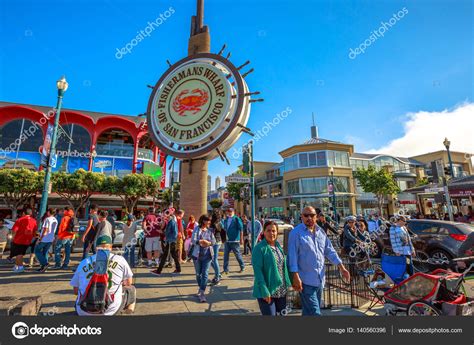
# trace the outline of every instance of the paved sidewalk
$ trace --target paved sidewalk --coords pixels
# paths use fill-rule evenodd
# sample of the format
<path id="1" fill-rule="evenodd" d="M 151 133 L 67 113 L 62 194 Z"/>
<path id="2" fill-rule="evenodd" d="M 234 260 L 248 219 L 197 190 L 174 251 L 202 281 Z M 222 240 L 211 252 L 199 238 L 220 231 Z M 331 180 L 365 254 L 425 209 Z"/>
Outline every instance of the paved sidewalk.
<path id="1" fill-rule="evenodd" d="M 158 277 L 150 274 L 150 269 L 142 267 L 134 269 L 134 283 L 137 289 L 137 306 L 134 315 L 260 315 L 258 304 L 252 296 L 253 280 L 253 269 L 249 264 L 250 256 L 244 257 L 247 267 L 243 273 L 238 273 L 239 267 L 234 257 L 231 254 L 230 269 L 230 274 L 223 277 L 221 285 L 208 288 L 206 292 L 208 303 L 200 303 L 195 295 L 198 289 L 195 277 L 193 263 L 187 263 L 183 265 L 181 274 L 177 275 L 172 274 L 173 268 L 164 268 L 162 276 Z M 43 305 L 39 314 L 50 315 L 74 315 L 73 308 L 75 297 L 69 283 L 73 273 L 69 271 L 57 271 L 51 270 L 44 273 L 38 273 L 31 269 L 21 274 L 11 272 L 12 265 L 3 260 L 0 263 L 0 296 L 10 296 L 21 297 L 42 295 Z M 322 311 L 328 315 L 374 315 L 374 312 L 364 312 L 363 308 L 358 309 L 342 308 Z M 81 254 L 75 253 L 72 257 L 73 266 L 76 266 Z M 290 315 L 298 315 L 302 312 L 296 309 Z M 212 267 L 210 273 L 210 278 L 214 277 Z M 219 262 L 222 268 L 222 256 Z"/>

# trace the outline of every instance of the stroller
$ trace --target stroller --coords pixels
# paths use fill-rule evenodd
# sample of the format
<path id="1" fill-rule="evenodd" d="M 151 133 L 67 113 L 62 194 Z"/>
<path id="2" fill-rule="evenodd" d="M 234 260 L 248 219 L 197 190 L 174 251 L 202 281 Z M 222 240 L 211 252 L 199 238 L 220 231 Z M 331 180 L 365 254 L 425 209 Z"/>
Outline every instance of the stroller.
<path id="1" fill-rule="evenodd" d="M 474 266 L 472 262 L 469 267 L 461 273 L 452 272 L 442 268 L 437 268 L 430 273 L 417 272 L 411 276 L 407 277 L 406 272 L 406 263 L 404 257 L 390 257 L 386 260 L 391 264 L 384 264 L 382 260 L 382 269 L 391 277 L 395 284 L 393 287 L 386 287 L 384 291 L 383 298 L 386 310 L 388 315 L 395 315 L 399 312 L 403 312 L 410 316 L 469 315 L 473 315 L 474 299 L 468 297 L 462 291 L 462 285 L 466 276 Z M 474 258 L 462 258 L 468 260 Z M 451 263 L 455 264 L 456 260 Z"/>

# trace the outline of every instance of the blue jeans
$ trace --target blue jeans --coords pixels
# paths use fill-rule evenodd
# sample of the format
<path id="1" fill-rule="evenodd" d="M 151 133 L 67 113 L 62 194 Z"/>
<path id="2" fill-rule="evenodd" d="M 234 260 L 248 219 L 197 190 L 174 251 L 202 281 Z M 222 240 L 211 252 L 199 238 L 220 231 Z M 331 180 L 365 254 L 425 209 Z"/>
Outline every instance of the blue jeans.
<path id="1" fill-rule="evenodd" d="M 238 242 L 225 242 L 224 249 L 224 264 L 223 266 L 224 272 L 229 272 L 229 256 L 231 250 L 234 254 L 242 270 L 245 266 L 240 251 L 240 243 Z"/>
<path id="2" fill-rule="evenodd" d="M 300 293 L 301 300 L 302 306 L 302 316 L 320 316 L 321 314 L 320 308 L 321 304 L 321 300 L 323 288 L 322 286 L 316 287 L 304 284 L 302 284 L 303 289 Z"/>
<path id="3" fill-rule="evenodd" d="M 220 269 L 218 259 L 218 255 L 221 244 L 219 243 L 220 244 L 215 244 L 213 247 L 214 255 L 211 264 L 213 269 L 215 273 L 215 278 L 216 280 L 220 279 Z"/>
<path id="4" fill-rule="evenodd" d="M 61 251 L 64 246 L 65 252 L 65 257 L 63 265 L 63 267 L 67 267 L 69 264 L 71 251 L 73 240 L 74 239 L 58 239 L 56 243 L 55 250 L 55 266 L 60 268 L 61 264 Z"/>
<path id="5" fill-rule="evenodd" d="M 51 247 L 52 243 L 50 242 L 40 242 L 36 244 L 34 252 L 41 266 L 46 266 L 48 263 L 48 259 L 47 255 L 50 247 Z"/>
<path id="6" fill-rule="evenodd" d="M 82 259 L 86 259 L 84 258 L 88 257 L 89 251 L 92 250 L 92 254 L 96 254 L 96 250 L 95 247 L 96 247 L 94 239 L 90 240 L 86 239 L 84 242 L 83 249 L 83 254 Z M 90 249 L 89 247 L 90 245 Z"/>
<path id="7" fill-rule="evenodd" d="M 280 315 L 282 311 L 286 309 L 286 296 L 284 297 L 276 298 L 272 298 L 270 304 L 265 301 L 264 299 L 260 298 L 257 299 L 261 313 L 264 316 L 273 316 Z"/>
<path id="8" fill-rule="evenodd" d="M 125 246 L 124 257 L 129 264 L 131 268 L 134 268 L 135 266 L 135 245 L 127 245 Z"/>
<path id="9" fill-rule="evenodd" d="M 211 262 L 211 258 L 206 258 L 208 259 L 193 259 L 196 273 L 196 277 L 197 283 L 200 289 L 200 290 L 204 292 L 207 286 L 208 275 Z"/>

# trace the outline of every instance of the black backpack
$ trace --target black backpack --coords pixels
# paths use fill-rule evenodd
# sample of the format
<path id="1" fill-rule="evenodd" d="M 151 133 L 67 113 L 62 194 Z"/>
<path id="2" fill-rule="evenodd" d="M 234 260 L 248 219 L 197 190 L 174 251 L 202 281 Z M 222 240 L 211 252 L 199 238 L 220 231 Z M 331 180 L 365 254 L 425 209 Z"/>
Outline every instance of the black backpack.
<path id="1" fill-rule="evenodd" d="M 69 232 L 74 232 L 77 227 L 78 229 L 79 223 L 79 219 L 74 216 L 72 216 L 69 222 L 67 230 Z"/>
<path id="2" fill-rule="evenodd" d="M 108 267 L 110 251 L 108 250 L 98 250 L 96 256 L 96 261 L 94 267 L 94 272 L 89 282 L 85 292 L 79 303 L 80 308 L 84 311 L 90 314 L 104 314 L 113 301 L 113 297 L 109 292 L 108 284 L 109 285 Z"/>

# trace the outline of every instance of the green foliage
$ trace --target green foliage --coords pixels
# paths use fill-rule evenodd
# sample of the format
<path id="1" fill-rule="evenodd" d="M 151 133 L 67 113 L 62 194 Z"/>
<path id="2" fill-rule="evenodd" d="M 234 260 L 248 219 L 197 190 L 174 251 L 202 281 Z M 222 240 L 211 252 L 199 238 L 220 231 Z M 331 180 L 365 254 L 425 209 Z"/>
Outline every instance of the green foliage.
<path id="1" fill-rule="evenodd" d="M 44 182 L 44 172 L 37 172 L 23 168 L 18 169 L 0 169 L 0 196 L 5 204 L 12 210 L 12 218 L 15 220 L 18 209 L 29 203 L 30 199 L 42 191 Z"/>
<path id="2" fill-rule="evenodd" d="M 217 198 L 213 199 L 212 198 L 209 202 L 210 206 L 214 209 L 217 209 L 221 207 L 223 203 L 223 201 L 221 199 Z"/>
<path id="3" fill-rule="evenodd" d="M 107 176 L 104 182 L 103 192 L 112 195 L 118 195 L 122 200 L 127 213 L 132 213 L 138 202 L 142 198 L 149 196 L 156 196 L 161 182 L 154 180 L 151 176 L 142 174 L 132 174 L 126 175 L 121 179 L 115 176 Z"/>
<path id="4" fill-rule="evenodd" d="M 427 178 L 425 177 L 423 177 L 423 178 L 419 180 L 416 184 L 416 187 L 427 185 L 429 184 L 429 182 Z"/>
<path id="5" fill-rule="evenodd" d="M 227 183 L 226 189 L 230 196 L 235 200 L 242 201 L 242 199 L 240 193 L 241 188 L 242 188 L 247 185 L 244 183 Z M 245 176 L 249 176 L 248 174 L 239 169 L 235 174 L 238 175 Z"/>
<path id="6" fill-rule="evenodd" d="M 358 182 L 365 192 L 375 194 L 377 198 L 378 206 L 380 214 L 382 214 L 382 208 L 384 201 L 385 196 L 395 194 L 401 191 L 396 183 L 393 174 L 388 171 L 384 169 L 376 169 L 374 165 L 369 165 L 367 169 L 359 168 L 354 172 L 354 176 L 358 181 Z"/>
<path id="7" fill-rule="evenodd" d="M 71 207 L 74 207 L 76 212 L 83 207 L 93 194 L 102 192 L 104 184 L 105 178 L 103 174 L 94 172 L 86 171 L 83 169 L 78 169 L 74 173 L 58 172 L 52 174 L 52 191 L 55 192 L 68 202 Z"/>

